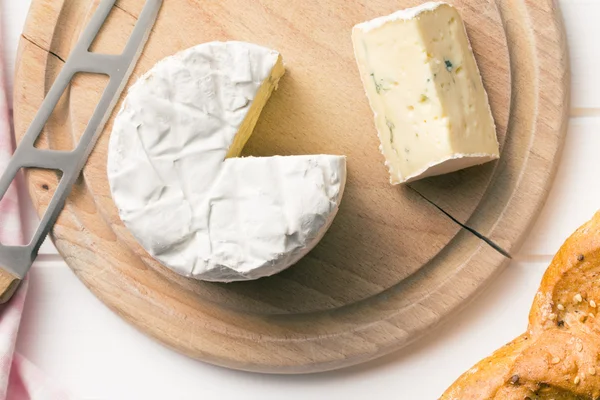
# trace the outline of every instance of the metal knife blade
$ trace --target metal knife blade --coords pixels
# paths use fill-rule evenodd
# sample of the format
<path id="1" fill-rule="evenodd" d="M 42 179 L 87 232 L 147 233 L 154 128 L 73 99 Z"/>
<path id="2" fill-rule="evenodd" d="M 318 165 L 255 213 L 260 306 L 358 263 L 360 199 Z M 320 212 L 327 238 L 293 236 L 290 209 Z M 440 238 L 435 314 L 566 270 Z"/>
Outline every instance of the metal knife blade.
<path id="1" fill-rule="evenodd" d="M 20 168 L 36 168 L 61 170 L 62 177 L 46 211 L 31 241 L 23 246 L 11 246 L 0 244 L 0 304 L 6 302 L 12 295 L 36 258 L 39 248 L 56 221 L 73 186 L 86 162 L 128 79 L 140 55 L 160 10 L 163 0 L 146 0 L 132 33 L 122 53 L 118 55 L 112 55 L 89 52 L 89 49 L 117 0 L 102 0 L 43 101 L 33 120 L 0 179 L 0 199 L 4 196 L 10 184 Z M 71 151 L 61 151 L 35 148 L 34 144 L 63 93 L 68 87 L 73 76 L 79 72 L 108 75 L 110 79 L 76 148 Z"/>

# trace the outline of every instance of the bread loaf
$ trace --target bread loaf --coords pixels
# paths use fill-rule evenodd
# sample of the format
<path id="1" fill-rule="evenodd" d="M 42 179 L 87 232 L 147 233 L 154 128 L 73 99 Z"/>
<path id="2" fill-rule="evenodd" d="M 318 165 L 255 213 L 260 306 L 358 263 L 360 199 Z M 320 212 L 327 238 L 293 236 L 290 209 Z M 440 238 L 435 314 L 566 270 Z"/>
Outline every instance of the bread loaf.
<path id="1" fill-rule="evenodd" d="M 442 395 L 441 400 L 483 400 L 487 399 L 502 400 L 600 400 L 600 211 L 591 220 L 581 227 L 567 239 L 553 259 L 543 278 L 530 312 L 527 331 L 466 372 Z"/>

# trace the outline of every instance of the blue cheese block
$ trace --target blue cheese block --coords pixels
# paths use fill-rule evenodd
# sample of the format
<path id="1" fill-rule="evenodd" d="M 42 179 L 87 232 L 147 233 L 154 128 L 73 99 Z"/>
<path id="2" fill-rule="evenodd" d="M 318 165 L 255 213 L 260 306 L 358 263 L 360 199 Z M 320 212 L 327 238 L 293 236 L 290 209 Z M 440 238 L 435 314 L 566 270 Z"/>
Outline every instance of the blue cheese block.
<path id="1" fill-rule="evenodd" d="M 499 158 L 499 148 L 496 131 L 487 96 L 461 17 L 455 8 L 445 3 L 431 2 L 417 7 L 401 11 L 356 25 L 352 33 L 353 46 L 363 84 L 371 107 L 375 115 L 375 123 L 392 184 L 405 183 L 426 177 L 452 172 Z"/>

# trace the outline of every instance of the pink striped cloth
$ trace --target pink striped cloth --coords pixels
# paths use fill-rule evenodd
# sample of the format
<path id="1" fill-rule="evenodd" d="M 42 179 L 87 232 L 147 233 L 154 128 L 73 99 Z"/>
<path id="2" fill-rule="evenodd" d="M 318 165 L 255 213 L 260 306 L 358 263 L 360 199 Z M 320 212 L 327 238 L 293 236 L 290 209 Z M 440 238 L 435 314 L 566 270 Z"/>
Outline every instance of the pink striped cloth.
<path id="1" fill-rule="evenodd" d="M 0 400 L 61 400 L 71 398 L 66 392 L 59 388 L 36 367 L 30 362 L 15 351 L 16 340 L 27 291 L 28 283 L 26 278 L 16 293 L 10 301 L 4 305 L 0 305 Z M 7 244 L 22 244 L 24 240 L 17 190 L 14 182 L 0 202 L 0 242 Z M 0 34 L 0 172 L 5 170 L 13 150 L 12 131 L 6 93 L 6 77 L 4 71 L 2 44 L 2 38 Z"/>

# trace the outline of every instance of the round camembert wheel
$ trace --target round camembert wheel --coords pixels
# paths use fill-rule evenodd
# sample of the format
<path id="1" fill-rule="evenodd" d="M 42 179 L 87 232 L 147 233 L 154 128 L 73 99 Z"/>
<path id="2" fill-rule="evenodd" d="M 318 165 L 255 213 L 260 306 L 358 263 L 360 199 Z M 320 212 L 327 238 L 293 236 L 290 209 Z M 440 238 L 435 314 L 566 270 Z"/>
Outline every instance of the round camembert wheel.
<path id="1" fill-rule="evenodd" d="M 277 273 L 296 262 L 316 245 L 332 222 L 342 197 L 346 176 L 346 162 L 344 156 L 318 155 L 262 157 L 237 157 L 253 130 L 262 109 L 284 72 L 281 56 L 275 51 L 253 44 L 241 42 L 210 42 L 185 50 L 158 63 L 132 86 L 115 121 L 110 139 L 107 172 L 112 195 L 122 221 L 143 247 L 162 264 L 183 275 L 210 281 L 233 281 L 255 279 Z"/>

